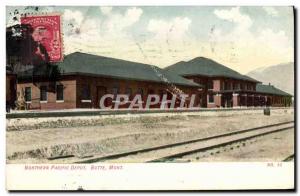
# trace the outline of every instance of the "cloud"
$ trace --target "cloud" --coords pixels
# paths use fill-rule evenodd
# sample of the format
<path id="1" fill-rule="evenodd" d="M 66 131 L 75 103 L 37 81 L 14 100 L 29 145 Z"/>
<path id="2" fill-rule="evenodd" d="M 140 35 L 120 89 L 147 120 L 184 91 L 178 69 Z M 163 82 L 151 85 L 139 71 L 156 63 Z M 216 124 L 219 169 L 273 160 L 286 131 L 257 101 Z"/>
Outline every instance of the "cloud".
<path id="1" fill-rule="evenodd" d="M 128 9 L 123 12 L 113 10 L 108 7 L 102 7 L 98 10 L 103 14 L 105 14 L 105 17 L 80 17 L 84 15 L 79 11 L 65 10 L 64 15 L 65 20 L 69 21 L 73 21 L 76 27 L 75 31 L 67 27 L 65 29 L 67 36 L 64 37 L 65 43 L 65 53 L 68 54 L 72 52 L 79 51 L 118 58 L 122 58 L 128 54 L 125 50 L 129 50 L 133 47 L 136 50 L 136 46 L 132 37 L 127 28 L 131 27 L 133 25 L 138 22 L 143 12 L 142 9 L 133 7 Z"/>
<path id="2" fill-rule="evenodd" d="M 252 19 L 248 15 L 240 13 L 240 7 L 234 7 L 230 9 L 218 9 L 213 12 L 219 19 L 227 21 L 236 24 L 229 33 L 223 32 L 222 26 L 216 26 L 213 32 L 211 32 L 209 40 L 214 45 L 211 45 L 211 50 L 214 56 L 216 56 L 220 59 L 230 61 L 231 63 L 235 63 L 239 61 L 241 56 L 241 50 L 244 50 L 244 47 L 246 47 L 253 42 L 253 35 L 249 30 L 253 23 Z"/>
<path id="3" fill-rule="evenodd" d="M 66 54 L 76 51 L 81 51 L 94 54 L 157 65 L 161 67 L 164 67 L 182 60 L 189 60 L 198 56 L 204 56 L 215 60 L 231 67 L 244 73 L 259 66 L 293 60 L 293 41 L 288 36 L 284 30 L 275 31 L 271 28 L 272 24 L 267 28 L 259 28 L 254 25 L 255 19 L 242 12 L 241 8 L 237 7 L 224 9 L 217 8 L 212 12 L 221 23 L 212 24 L 213 26 L 207 40 L 200 39 L 190 30 L 193 22 L 189 17 L 181 16 L 165 18 L 151 18 L 143 24 L 139 24 L 143 15 L 143 9 L 134 7 L 128 8 L 123 11 L 103 7 L 98 10 L 101 15 L 96 17 L 86 16 L 78 10 L 67 10 L 64 12 L 65 26 L 70 22 L 76 26 L 77 31 L 71 30 L 67 27 L 63 28 L 66 32 L 64 37 Z M 135 25 L 142 29 L 140 34 Z M 199 18 L 199 20 L 205 20 L 205 18 Z M 230 27 L 230 29 L 224 29 L 224 27 Z"/>
<path id="4" fill-rule="evenodd" d="M 104 6 L 106 7 L 100 7 L 100 11 L 101 11 L 103 15 L 107 15 L 111 13 L 112 9 L 112 7 Z"/>
<path id="5" fill-rule="evenodd" d="M 140 58 L 143 62 L 157 65 L 161 67 L 164 67 L 176 62 L 186 59 L 194 55 L 196 50 L 191 51 L 189 48 L 193 42 L 190 36 L 190 26 L 192 22 L 190 18 L 186 17 L 173 17 L 175 18 L 163 19 L 150 19 L 147 26 L 146 30 L 148 31 L 146 39 L 135 44 L 139 47 Z"/>
<path id="6" fill-rule="evenodd" d="M 287 36 L 285 32 L 283 31 L 282 30 L 277 32 L 277 33 L 272 30 L 273 29 L 267 28 L 269 29 L 264 29 L 261 31 L 259 36 L 257 37 L 258 41 L 259 42 L 263 43 L 267 43 L 271 44 L 276 48 L 285 48 L 290 46 L 288 37 Z"/>
<path id="7" fill-rule="evenodd" d="M 66 24 L 73 27 L 71 29 L 77 28 L 77 32 L 71 32 L 73 33 L 82 34 L 89 33 L 93 31 L 94 33 L 98 32 L 99 35 L 112 37 L 113 36 L 120 36 L 126 34 L 125 29 L 131 26 L 136 23 L 139 19 L 143 12 L 142 9 L 133 7 L 126 10 L 124 14 L 117 12 L 112 12 L 112 7 L 100 7 L 100 11 L 106 15 L 106 17 L 101 19 L 97 18 L 93 18 L 84 16 L 82 12 L 77 10 L 73 11 L 68 9 L 65 10 L 64 15 L 64 19 Z"/>
<path id="8" fill-rule="evenodd" d="M 252 19 L 247 15 L 241 13 L 240 11 L 240 7 L 235 7 L 228 10 L 215 10 L 214 13 L 217 17 L 223 20 L 228 20 L 226 21 L 232 22 L 237 24 L 239 29 L 246 29 L 250 27 L 253 23 Z"/>
<path id="9" fill-rule="evenodd" d="M 65 38 L 67 43 L 65 47 L 66 54 L 76 51 L 81 51 L 116 58 L 153 64 L 163 67 L 180 60 L 187 59 L 195 55 L 196 49 L 191 50 L 189 49 L 191 41 L 188 34 L 190 25 L 192 21 L 186 17 L 177 17 L 166 20 L 162 20 L 150 19 L 145 29 L 152 34 L 147 36 L 146 35 L 145 40 L 141 41 L 136 38 L 127 30 L 140 20 L 143 10 L 139 8 L 128 8 L 125 12 L 121 13 L 121 12 L 112 11 L 99 21 L 95 19 L 84 19 L 80 27 L 80 34 L 74 34 Z"/>
<path id="10" fill-rule="evenodd" d="M 217 26 L 215 30 L 211 35 L 209 40 L 213 45 L 213 49 L 210 55 L 224 63 L 231 64 L 236 69 L 248 70 L 254 68 L 254 66 L 259 66 L 257 62 L 269 64 L 275 64 L 279 62 L 290 61 L 293 59 L 293 46 L 291 41 L 283 30 L 276 32 L 270 28 L 260 29 L 256 29 L 255 33 L 249 29 L 253 27 L 253 21 L 248 15 L 241 13 L 239 7 L 235 7 L 235 8 L 219 10 L 215 10 L 214 13 L 219 19 L 231 22 L 235 24 L 234 28 L 228 33 L 223 31 L 222 26 Z"/>
<path id="11" fill-rule="evenodd" d="M 273 7 L 263 7 L 263 10 L 269 15 L 273 17 L 278 17 L 279 14 L 277 10 Z"/>
<path id="12" fill-rule="evenodd" d="M 148 22 L 147 30 L 155 34 L 155 38 L 158 39 L 163 40 L 167 40 L 171 39 L 172 40 L 176 40 L 180 39 L 185 35 L 188 30 L 191 23 L 190 19 L 186 17 L 177 17 L 169 21 L 152 19 Z"/>
<path id="13" fill-rule="evenodd" d="M 80 25 L 82 22 L 84 18 L 82 12 L 81 12 L 77 10 L 73 11 L 69 9 L 65 9 L 63 16 L 65 21 L 70 22 L 76 23 L 73 25 Z"/>
<path id="14" fill-rule="evenodd" d="M 287 58 L 286 62 L 287 60 L 288 62 L 290 58 L 290 62 L 293 58 L 293 43 L 288 37 L 285 32 L 281 30 L 275 33 L 272 29 L 268 28 L 269 29 L 265 29 L 261 30 L 260 35 L 256 38 L 257 44 L 261 44 L 259 45 L 263 48 L 258 51 L 266 54 L 266 57 L 268 53 L 269 58 L 273 58 L 279 60 L 283 58 Z"/>
<path id="15" fill-rule="evenodd" d="M 129 26 L 137 22 L 142 14 L 143 12 L 143 10 L 139 8 L 133 7 L 135 8 L 131 8 L 127 10 L 125 15 L 124 17 L 124 21 L 127 27 L 128 26 Z"/>
<path id="16" fill-rule="evenodd" d="M 106 15 L 106 19 L 103 21 L 102 22 L 101 26 L 103 31 L 106 34 L 114 34 L 115 36 L 123 34 L 125 29 L 131 26 L 137 22 L 138 22 L 143 12 L 144 11 L 140 8 L 136 8 L 134 7 L 126 10 L 126 11 L 124 14 L 116 12 L 110 12 L 110 13 Z"/>

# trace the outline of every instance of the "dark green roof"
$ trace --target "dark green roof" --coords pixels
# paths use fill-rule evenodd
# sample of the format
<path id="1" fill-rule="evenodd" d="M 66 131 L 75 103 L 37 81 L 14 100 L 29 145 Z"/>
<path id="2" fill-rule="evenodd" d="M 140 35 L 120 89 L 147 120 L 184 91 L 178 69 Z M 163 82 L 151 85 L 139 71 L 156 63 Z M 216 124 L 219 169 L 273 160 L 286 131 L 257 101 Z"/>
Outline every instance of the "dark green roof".
<path id="1" fill-rule="evenodd" d="M 270 94 L 274 95 L 287 96 L 292 96 L 292 95 L 281 90 L 277 88 L 272 85 L 269 85 L 257 84 L 256 89 L 257 92 L 262 93 Z"/>
<path id="2" fill-rule="evenodd" d="M 191 86 L 199 87 L 199 85 L 195 83 L 175 74 L 171 74 L 155 66 L 146 64 L 111 58 L 95 55 L 77 52 L 65 56 L 63 62 L 57 64 L 62 74 L 90 74 L 109 77 L 124 79 L 128 79 L 142 81 L 150 81 L 162 83 L 165 83 L 164 78 L 168 81 L 173 84 Z"/>
<path id="3" fill-rule="evenodd" d="M 186 62 L 185 61 L 181 61 L 177 63 L 167 67 L 165 70 L 173 74 L 178 74 L 183 76 L 194 75 L 201 75 L 211 77 L 219 76 L 238 79 L 243 80 L 260 83 L 256 80 L 248 76 L 244 75 L 241 74 L 229 68 L 210 59 L 202 57 L 198 57 Z"/>

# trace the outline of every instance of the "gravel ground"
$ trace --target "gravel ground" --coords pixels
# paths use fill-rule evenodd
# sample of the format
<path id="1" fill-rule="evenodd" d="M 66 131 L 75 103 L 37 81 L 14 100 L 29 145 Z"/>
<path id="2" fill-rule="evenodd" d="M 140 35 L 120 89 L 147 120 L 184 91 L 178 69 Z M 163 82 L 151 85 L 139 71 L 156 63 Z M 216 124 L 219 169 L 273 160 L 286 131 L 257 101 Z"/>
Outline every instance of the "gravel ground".
<path id="1" fill-rule="evenodd" d="M 206 111 L 186 111 L 182 113 L 171 112 L 167 113 L 156 113 L 134 114 L 126 113 L 128 114 L 114 114 L 104 115 L 82 116 L 77 116 L 69 117 L 71 116 L 59 117 L 44 117 L 22 118 L 11 118 L 6 119 L 6 131 L 21 131 L 38 129 L 49 128 L 80 127 L 89 126 L 93 126 L 114 125 L 138 122 L 147 122 L 151 119 L 154 120 L 163 121 L 171 119 L 171 118 L 180 120 L 185 119 L 185 117 L 193 116 L 200 117 L 221 117 L 241 115 L 261 115 L 263 112 L 262 108 L 251 108 L 247 109 L 238 109 L 232 110 L 218 109 L 214 109 Z M 285 114 L 293 114 L 294 111 L 293 108 L 272 108 L 271 111 L 272 116 L 280 115 Z"/>
<path id="2" fill-rule="evenodd" d="M 210 139 L 211 140 L 201 141 L 197 142 L 174 147 L 170 148 L 162 149 L 155 150 L 143 153 L 140 153 L 132 155 L 121 157 L 117 159 L 110 160 L 106 160 L 103 162 L 112 162 L 116 163 L 121 162 L 147 162 L 152 161 L 160 157 L 163 157 L 178 153 L 185 152 L 188 150 L 195 150 L 201 148 L 205 148 L 225 142 L 230 142 L 230 141 L 259 134 L 268 132 L 275 129 L 274 127 L 269 127 L 264 129 L 249 131 L 251 132 L 246 132 L 241 134 L 231 135 L 218 138 Z M 292 123 L 290 124 L 281 125 L 277 127 L 276 128 L 276 129 L 289 127 L 293 125 Z M 195 158 L 196 155 L 199 156 L 198 153 L 195 154 L 187 156 L 188 157 Z M 209 155 L 210 152 L 203 152 L 199 154 L 202 154 Z M 211 150 L 213 151 L 217 151 L 218 150 L 219 152 L 223 149 L 218 149 Z M 186 161 L 189 161 L 193 159 L 187 158 L 186 157 Z M 180 159 L 180 161 L 183 161 L 186 156 L 185 157 Z M 242 145 L 241 143 L 245 143 L 240 141 L 240 145 L 241 147 Z"/>
<path id="3" fill-rule="evenodd" d="M 268 116 L 262 114 L 250 115 L 240 115 L 212 117 L 208 117 L 193 115 L 157 116 L 130 119 L 130 118 L 114 121 L 112 119 L 102 120 L 100 125 L 79 127 L 59 128 L 49 128 L 35 129 L 23 131 L 8 131 L 6 135 L 7 153 L 8 163 L 49 163 L 46 157 L 74 154 L 78 156 L 93 154 L 102 155 L 121 152 L 153 146 L 209 136 L 263 125 L 288 121 L 293 120 L 293 114 L 288 113 L 286 114 L 279 114 Z M 50 163 L 58 163 L 63 162 L 60 160 L 55 160 Z"/>
<path id="4" fill-rule="evenodd" d="M 224 149 L 220 149 L 218 154 L 214 153 L 213 155 L 206 153 L 205 157 L 200 157 L 204 155 L 195 154 L 183 157 L 182 159 L 185 160 L 204 162 L 232 161 L 233 162 L 257 162 L 255 161 L 273 162 L 282 161 L 294 153 L 294 129 L 289 129 L 289 130 L 264 136 L 248 142 L 246 142 L 246 146 L 241 147 L 241 144 L 239 148 L 236 147 L 230 150 L 229 151 L 228 147 L 224 153 Z"/>

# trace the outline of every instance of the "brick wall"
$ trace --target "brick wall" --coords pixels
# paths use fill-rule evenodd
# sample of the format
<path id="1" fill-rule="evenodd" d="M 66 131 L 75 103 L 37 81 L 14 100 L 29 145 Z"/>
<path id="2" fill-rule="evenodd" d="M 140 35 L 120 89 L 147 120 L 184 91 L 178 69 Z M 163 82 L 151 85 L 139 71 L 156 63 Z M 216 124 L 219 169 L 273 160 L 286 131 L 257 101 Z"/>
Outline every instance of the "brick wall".
<path id="1" fill-rule="evenodd" d="M 64 86 L 64 100 L 62 101 L 57 101 L 56 98 L 56 94 L 55 85 L 53 82 L 48 82 L 46 81 L 33 83 L 25 82 L 19 82 L 17 85 L 17 94 L 21 93 L 21 92 L 25 93 L 25 87 L 31 87 L 31 102 L 28 102 L 27 105 L 28 109 L 67 109 L 76 108 L 76 80 L 73 78 L 68 78 L 61 80 L 55 84 L 61 84 Z M 47 101 L 40 101 L 40 85 L 47 86 Z"/>
<path id="2" fill-rule="evenodd" d="M 118 94 L 126 94 L 126 89 L 130 88 L 132 93 L 132 97 L 136 95 L 138 90 L 142 88 L 143 94 L 143 108 L 145 104 L 148 94 L 155 94 L 159 95 L 163 92 L 166 95 L 168 86 L 167 85 L 153 82 L 143 81 L 136 81 L 132 80 L 108 78 L 100 77 L 82 76 L 78 76 L 76 84 L 77 88 L 77 100 L 76 104 L 78 108 L 99 108 L 99 96 L 97 96 L 97 92 L 99 88 L 106 89 L 106 93 L 113 94 L 113 88 L 118 88 Z M 199 105 L 200 97 L 200 93 L 196 90 L 199 88 L 182 86 L 178 85 L 173 85 L 177 88 L 181 90 L 186 94 L 192 95 L 192 93 L 197 93 L 197 97 L 195 101 L 195 105 Z M 82 100 L 82 92 L 86 85 L 90 86 L 91 97 L 91 101 L 87 103 L 87 100 Z M 129 106 L 129 104 L 125 104 L 120 108 L 125 108 Z M 160 106 L 158 103 L 156 106 L 156 108 Z M 111 102 L 109 102 L 107 106 L 111 104 Z"/>
<path id="3" fill-rule="evenodd" d="M 211 77 L 195 75 L 196 76 L 185 76 L 185 78 L 192 80 L 197 83 L 200 84 L 204 85 L 202 96 L 203 101 L 202 106 L 202 107 L 213 108 L 217 107 L 221 107 L 222 103 L 222 100 L 220 96 L 217 96 L 217 92 L 218 93 L 223 90 L 227 90 L 231 89 L 233 93 L 235 89 L 236 88 L 241 89 L 242 86 L 244 86 L 246 91 L 248 89 L 248 85 L 254 92 L 256 89 L 256 83 L 247 81 L 239 80 L 231 78 L 217 77 Z M 210 103 L 209 100 L 209 94 L 213 94 L 214 96 L 214 103 Z M 207 84 L 212 81 L 213 87 L 212 89 L 208 89 L 208 85 Z M 225 89 L 225 82 L 227 85 L 227 89 Z M 237 105 L 239 100 L 235 100 Z"/>
<path id="4" fill-rule="evenodd" d="M 7 74 L 6 77 L 6 102 L 12 106 L 13 106 L 16 99 L 16 75 L 11 74 Z"/>
<path id="5" fill-rule="evenodd" d="M 158 83 L 145 81 L 141 81 L 125 80 L 101 77 L 83 76 L 76 75 L 78 76 L 64 76 L 64 78 L 55 83 L 64 85 L 64 101 L 56 101 L 56 92 L 54 83 L 43 81 L 35 82 L 34 84 L 30 82 L 19 82 L 17 86 L 17 93 L 25 92 L 25 87 L 31 87 L 31 102 L 27 103 L 29 109 L 59 109 L 82 108 L 99 108 L 99 100 L 101 97 L 98 91 L 101 89 L 106 89 L 104 94 L 113 94 L 113 88 L 118 88 L 118 94 L 126 94 L 126 89 L 130 88 L 132 92 L 132 97 L 137 93 L 138 89 L 142 89 L 143 93 L 143 106 L 144 108 L 148 93 L 149 94 L 167 94 L 167 85 Z M 198 91 L 198 87 L 189 87 L 185 86 L 175 85 L 175 88 L 182 90 L 186 94 L 190 95 L 190 96 L 194 93 L 196 93 L 195 105 L 199 107 L 201 92 Z M 47 101 L 40 101 L 40 86 L 48 86 Z M 83 89 L 89 86 L 90 92 L 90 99 L 83 99 Z M 121 108 L 125 108 L 129 106 L 129 102 L 128 104 L 122 106 Z M 156 104 L 158 105 L 152 106 L 157 109 L 161 104 Z M 107 106 L 112 104 L 110 99 Z M 179 100 L 177 105 L 179 106 Z"/>
<path id="6" fill-rule="evenodd" d="M 143 107 L 145 107 L 147 96 L 149 94 L 155 94 L 159 95 L 163 94 L 167 94 L 167 89 L 172 89 L 172 87 L 179 89 L 184 93 L 189 95 L 196 94 L 196 97 L 194 106 L 199 107 L 210 108 L 220 107 L 222 102 L 220 94 L 217 94 L 219 88 L 223 89 L 221 84 L 225 81 L 221 78 L 213 78 L 213 90 L 208 90 L 207 87 L 208 78 L 194 77 L 195 76 L 187 78 L 205 86 L 202 90 L 197 87 L 175 85 L 170 87 L 164 84 L 146 81 L 137 81 L 131 80 L 89 76 L 65 76 L 55 84 L 62 84 L 64 87 L 64 101 L 56 101 L 56 90 L 54 82 L 40 81 L 36 83 L 20 81 L 17 85 L 17 94 L 25 91 L 25 87 L 31 87 L 32 98 L 31 102 L 27 103 L 28 109 L 60 109 L 83 108 L 99 108 L 99 101 L 101 97 L 101 93 L 98 92 L 104 89 L 106 90 L 102 94 L 113 94 L 113 88 L 118 88 L 118 94 L 127 94 L 126 89 L 130 88 L 132 93 L 132 99 L 137 93 L 138 89 L 142 89 L 143 93 Z M 281 97 L 269 96 L 273 98 L 270 101 L 272 106 L 279 106 L 290 105 L 290 100 L 285 100 Z M 47 86 L 47 101 L 40 101 L 40 86 Z M 90 99 L 86 100 L 83 99 L 83 89 L 87 84 L 90 88 Z M 208 103 L 208 94 L 212 94 L 214 98 L 214 103 Z M 108 106 L 115 106 L 111 99 L 105 104 Z M 234 100 L 234 106 L 238 106 L 240 105 L 238 100 Z M 119 108 L 128 108 L 130 103 L 126 104 Z M 150 107 L 152 108 L 156 108 L 160 107 L 160 103 Z M 180 102 L 178 99 L 176 106 L 179 106 Z M 169 101 L 172 97 L 169 92 Z M 189 101 L 185 104 L 188 105 Z"/>

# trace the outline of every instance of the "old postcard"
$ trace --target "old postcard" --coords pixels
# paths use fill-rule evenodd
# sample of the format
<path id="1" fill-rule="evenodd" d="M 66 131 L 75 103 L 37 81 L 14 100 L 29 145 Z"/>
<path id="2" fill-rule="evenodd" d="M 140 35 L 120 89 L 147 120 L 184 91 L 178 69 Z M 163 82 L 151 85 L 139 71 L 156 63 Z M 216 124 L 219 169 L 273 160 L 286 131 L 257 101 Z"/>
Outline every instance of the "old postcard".
<path id="1" fill-rule="evenodd" d="M 294 8 L 289 6 L 92 6 L 6 6 L 6 189 L 11 190 L 275 190 L 294 189 L 295 126 L 294 119 Z"/>

